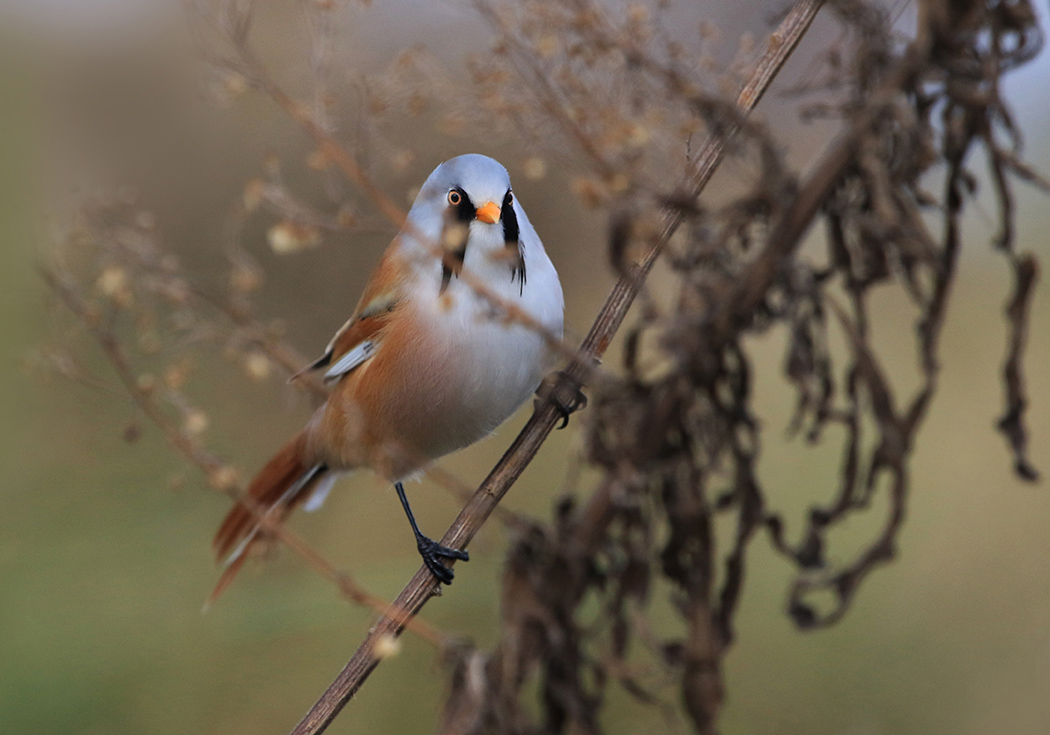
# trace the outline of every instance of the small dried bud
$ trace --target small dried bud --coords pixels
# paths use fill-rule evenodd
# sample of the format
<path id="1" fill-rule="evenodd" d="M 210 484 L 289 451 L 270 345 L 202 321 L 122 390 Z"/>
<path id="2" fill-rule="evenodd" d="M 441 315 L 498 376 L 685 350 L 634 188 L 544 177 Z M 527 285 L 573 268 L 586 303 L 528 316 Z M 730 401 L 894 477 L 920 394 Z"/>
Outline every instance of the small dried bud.
<path id="1" fill-rule="evenodd" d="M 401 643 L 399 638 L 388 633 L 379 636 L 373 644 L 373 652 L 376 657 L 381 660 L 395 656 L 401 652 Z"/>
<path id="2" fill-rule="evenodd" d="M 187 360 L 183 360 L 168 367 L 165 371 L 163 378 L 165 385 L 172 390 L 178 390 L 184 387 L 187 381 L 193 365 Z"/>
<path id="3" fill-rule="evenodd" d="M 267 184 L 264 180 L 257 178 L 253 178 L 247 182 L 244 189 L 243 196 L 243 202 L 245 209 L 249 212 L 255 211 L 264 199 L 266 191 Z"/>
<path id="4" fill-rule="evenodd" d="M 126 271 L 119 266 L 107 266 L 102 272 L 96 283 L 97 288 L 100 293 L 119 307 L 127 306 L 133 298 L 133 294 L 129 286 L 129 280 Z"/>
<path id="5" fill-rule="evenodd" d="M 623 194 L 630 188 L 630 178 L 624 173 L 620 172 L 613 175 L 609 181 L 609 189 L 615 194 Z"/>
<path id="6" fill-rule="evenodd" d="M 627 138 L 627 145 L 634 148 L 640 148 L 645 146 L 650 140 L 650 134 L 647 128 L 637 123 L 632 123 L 628 125 Z"/>
<path id="7" fill-rule="evenodd" d="M 244 363 L 246 372 L 251 379 L 258 381 L 262 381 L 268 378 L 271 373 L 272 363 L 266 355 L 258 352 L 251 352 L 245 358 Z"/>
<path id="8" fill-rule="evenodd" d="M 544 160 L 537 156 L 530 156 L 524 160 L 522 167 L 524 175 L 527 179 L 535 181 L 543 178 L 546 174 L 546 166 Z"/>
<path id="9" fill-rule="evenodd" d="M 536 43 L 535 48 L 540 57 L 547 59 L 551 58 L 557 53 L 558 47 L 558 37 L 552 33 L 542 35 Z"/>
<path id="10" fill-rule="evenodd" d="M 316 227 L 288 220 L 284 220 L 271 227 L 268 233 L 268 240 L 272 250 L 278 254 L 288 254 L 300 251 L 318 245 L 322 238 L 320 230 Z"/>
<path id="11" fill-rule="evenodd" d="M 414 152 L 408 149 L 404 149 L 394 154 L 391 158 L 391 166 L 396 171 L 401 172 L 408 168 L 413 162 L 415 160 L 415 156 Z"/>
<path id="12" fill-rule="evenodd" d="M 678 133 L 681 138 L 688 140 L 693 136 L 699 133 L 701 129 L 700 121 L 693 119 L 688 119 L 681 123 L 678 128 Z"/>
<path id="13" fill-rule="evenodd" d="M 572 189 L 574 193 L 581 201 L 585 207 L 593 209 L 599 207 L 602 203 L 604 199 L 604 192 L 601 183 L 589 178 L 576 178 L 572 183 Z"/>
<path id="14" fill-rule="evenodd" d="M 145 394 L 150 394 L 155 390 L 157 383 L 156 377 L 149 373 L 145 373 L 138 376 L 136 380 L 136 386 L 139 391 Z"/>
<path id="15" fill-rule="evenodd" d="M 231 71 L 224 76 L 223 83 L 223 90 L 231 97 L 237 97 L 243 95 L 249 88 L 248 80 L 241 74 Z"/>
<path id="16" fill-rule="evenodd" d="M 632 23 L 639 24 L 648 22 L 650 15 L 648 7 L 640 3 L 632 3 L 628 8 L 628 20 Z"/>
<path id="17" fill-rule="evenodd" d="M 162 284 L 158 287 L 157 291 L 172 304 L 178 306 L 184 305 L 189 299 L 191 295 L 191 289 L 189 283 L 184 279 L 176 278 Z"/>
<path id="18" fill-rule="evenodd" d="M 413 116 L 418 116 L 425 112 L 428 105 L 426 97 L 420 93 L 416 92 L 409 97 L 408 104 L 408 111 Z"/>
<path id="19" fill-rule="evenodd" d="M 335 216 L 340 227 L 349 230 L 356 226 L 357 222 L 357 216 L 350 206 L 342 206 Z"/>
<path id="20" fill-rule="evenodd" d="M 417 62 L 420 52 L 419 47 L 411 47 L 398 55 L 394 62 L 393 68 L 397 74 L 402 75 L 409 73 L 419 66 Z"/>
<path id="21" fill-rule="evenodd" d="M 238 486 L 240 480 L 238 472 L 232 467 L 227 465 L 223 465 L 208 472 L 208 483 L 214 489 L 223 492 L 231 490 Z"/>
<path id="22" fill-rule="evenodd" d="M 186 433 L 195 436 L 202 434 L 208 427 L 210 422 L 206 414 L 202 411 L 198 409 L 191 409 L 185 413 L 183 428 Z"/>
<path id="23" fill-rule="evenodd" d="M 437 126 L 440 133 L 449 136 L 455 136 L 461 134 L 467 126 L 467 121 L 462 115 L 455 113 L 451 113 L 442 117 Z"/>
<path id="24" fill-rule="evenodd" d="M 246 293 L 254 291 L 259 288 L 262 282 L 262 274 L 260 270 L 252 264 L 243 260 L 236 260 L 232 266 L 230 274 L 230 286 L 235 292 L 242 293 Z"/>
<path id="25" fill-rule="evenodd" d="M 459 223 L 450 223 L 444 230 L 441 244 L 446 251 L 453 252 L 458 252 L 462 250 L 469 236 L 469 229 L 465 224 Z"/>
<path id="26" fill-rule="evenodd" d="M 370 115 L 375 116 L 379 116 L 385 113 L 388 107 L 387 101 L 375 93 L 373 93 L 368 96 L 368 107 Z"/>

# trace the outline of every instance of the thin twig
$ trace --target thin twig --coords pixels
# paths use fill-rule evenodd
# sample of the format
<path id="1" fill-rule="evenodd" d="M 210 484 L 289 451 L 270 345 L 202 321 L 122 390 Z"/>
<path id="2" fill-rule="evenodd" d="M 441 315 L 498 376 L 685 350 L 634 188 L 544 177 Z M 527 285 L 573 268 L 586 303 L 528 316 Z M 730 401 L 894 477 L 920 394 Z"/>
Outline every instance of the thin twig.
<path id="1" fill-rule="evenodd" d="M 295 384 L 312 394 L 314 398 L 322 401 L 327 398 L 329 392 L 321 379 L 312 373 L 301 373 L 302 367 L 311 362 L 284 340 L 272 338 L 266 334 L 265 326 L 246 311 L 236 308 L 229 301 L 213 295 L 191 283 L 190 288 L 196 297 L 218 311 L 239 329 L 253 335 L 252 340 L 268 357 L 282 367 L 289 376 L 295 376 Z"/>
<path id="2" fill-rule="evenodd" d="M 351 659 L 328 689 L 294 729 L 291 735 L 315 735 L 324 731 L 382 659 L 375 649 L 377 641 L 395 638 L 438 590 L 437 579 L 422 566 L 395 600 L 393 609 L 374 625 Z M 531 461 L 561 416 L 551 402 L 547 401 L 538 406 L 532 417 L 442 538 L 441 543 L 452 548 L 465 548 L 505 494 Z M 563 383 L 581 384 L 592 366 L 605 352 L 663 246 L 680 225 L 684 216 L 680 210 L 670 210 L 661 236 L 643 260 L 619 278 L 579 350 L 581 356 L 572 360 L 564 372 Z M 738 100 L 739 109 L 745 114 L 752 110 L 812 22 L 824 0 L 798 0 L 767 43 L 765 51 Z M 695 195 L 703 189 L 720 161 L 730 129 L 724 136 L 708 139 L 698 157 L 692 182 Z"/>
<path id="3" fill-rule="evenodd" d="M 40 273 L 43 280 L 77 318 L 81 320 L 114 369 L 125 390 L 140 411 L 159 428 L 171 445 L 190 462 L 199 467 L 212 484 L 253 513 L 260 528 L 273 535 L 301 556 L 323 576 L 336 583 L 343 595 L 353 603 L 367 607 L 379 613 L 389 612 L 391 603 L 367 591 L 348 573 L 335 567 L 320 554 L 269 514 L 267 510 L 252 502 L 234 487 L 217 479 L 218 473 L 227 466 L 219 458 L 204 450 L 186 434 L 179 430 L 156 404 L 149 391 L 140 386 L 116 335 L 102 323 L 100 317 L 94 313 L 73 288 L 49 268 L 41 268 Z M 425 640 L 440 648 L 447 644 L 448 637 L 426 622 L 418 619 L 409 621 L 411 630 Z"/>
<path id="4" fill-rule="evenodd" d="M 280 106 L 317 144 L 320 151 L 341 170 L 401 233 L 410 236 L 422 247 L 443 260 L 451 256 L 438 244 L 417 229 L 400 206 L 382 191 L 351 153 L 317 123 L 305 107 L 285 92 L 276 82 L 245 40 L 231 39 L 256 84 Z M 566 359 L 575 360 L 580 354 L 564 338 L 552 332 L 518 305 L 500 296 L 479 278 L 467 270 L 461 270 L 458 278 L 498 311 L 501 317 L 520 324 L 540 335 L 549 347 Z"/>

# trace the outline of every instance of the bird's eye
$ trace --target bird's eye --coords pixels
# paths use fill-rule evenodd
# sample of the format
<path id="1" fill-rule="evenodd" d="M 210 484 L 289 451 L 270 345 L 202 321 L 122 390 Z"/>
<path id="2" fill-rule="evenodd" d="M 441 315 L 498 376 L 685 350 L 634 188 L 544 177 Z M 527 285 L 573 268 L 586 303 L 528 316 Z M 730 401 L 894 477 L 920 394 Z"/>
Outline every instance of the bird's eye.
<path id="1" fill-rule="evenodd" d="M 450 205 L 457 206 L 461 203 L 462 199 L 461 194 L 457 191 L 453 190 L 448 193 L 448 201 Z"/>
<path id="2" fill-rule="evenodd" d="M 513 203 L 514 199 L 513 195 L 511 191 L 508 191 L 505 198 L 505 206 L 509 205 Z"/>

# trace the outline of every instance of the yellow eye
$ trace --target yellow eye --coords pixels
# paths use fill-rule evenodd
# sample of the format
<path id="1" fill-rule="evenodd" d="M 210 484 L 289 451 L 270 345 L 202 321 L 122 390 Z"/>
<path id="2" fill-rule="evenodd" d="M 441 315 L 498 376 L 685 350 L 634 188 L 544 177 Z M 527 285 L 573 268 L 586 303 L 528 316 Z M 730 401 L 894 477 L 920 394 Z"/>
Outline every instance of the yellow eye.
<path id="1" fill-rule="evenodd" d="M 454 206 L 458 206 L 462 201 L 462 197 L 459 192 L 453 190 L 448 193 L 448 203 Z"/>

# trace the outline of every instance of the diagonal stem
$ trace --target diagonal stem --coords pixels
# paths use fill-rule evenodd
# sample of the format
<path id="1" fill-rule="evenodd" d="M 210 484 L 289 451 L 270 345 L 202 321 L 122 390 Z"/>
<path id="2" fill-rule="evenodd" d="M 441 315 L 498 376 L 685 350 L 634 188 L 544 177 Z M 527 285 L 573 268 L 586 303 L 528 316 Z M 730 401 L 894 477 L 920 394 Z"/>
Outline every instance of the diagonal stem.
<path id="1" fill-rule="evenodd" d="M 139 410 L 159 429 L 172 447 L 188 461 L 198 467 L 219 490 L 225 484 L 214 480 L 214 476 L 223 469 L 224 463 L 217 457 L 205 451 L 184 433 L 178 430 L 146 391 L 141 388 L 116 334 L 102 323 L 77 292 L 51 269 L 42 266 L 39 272 L 45 283 L 76 317 L 81 320 L 115 371 L 123 387 Z M 377 612 L 389 611 L 391 604 L 361 587 L 353 577 L 329 563 L 324 557 L 282 524 L 271 517 L 267 510 L 258 506 L 234 487 L 225 487 L 224 492 L 250 510 L 261 528 L 274 535 L 303 558 L 324 577 L 334 582 L 345 597 L 355 604 L 366 606 Z M 448 644 L 446 636 L 422 620 L 411 620 L 411 629 L 419 636 L 440 648 Z"/>
<path id="2" fill-rule="evenodd" d="M 376 622 L 348 663 L 318 701 L 294 729 L 290 735 L 314 735 L 323 732 L 381 661 L 374 644 L 397 636 L 437 591 L 437 580 L 422 566 L 397 597 L 390 611 Z M 441 540 L 441 545 L 464 549 L 506 493 L 531 461 L 561 416 L 554 404 L 548 401 L 539 406 L 512 444 L 478 489 Z M 660 237 L 643 259 L 619 278 L 581 346 L 579 353 L 563 372 L 563 382 L 580 384 L 608 347 L 663 246 L 682 223 L 684 215 L 680 210 L 669 210 Z M 798 0 L 767 42 L 765 50 L 737 101 L 738 110 L 745 115 L 753 109 L 811 24 L 824 0 Z M 721 136 L 709 138 L 700 151 L 691 181 L 692 195 L 698 195 L 710 179 L 721 160 L 727 139 L 737 131 L 731 128 Z"/>

